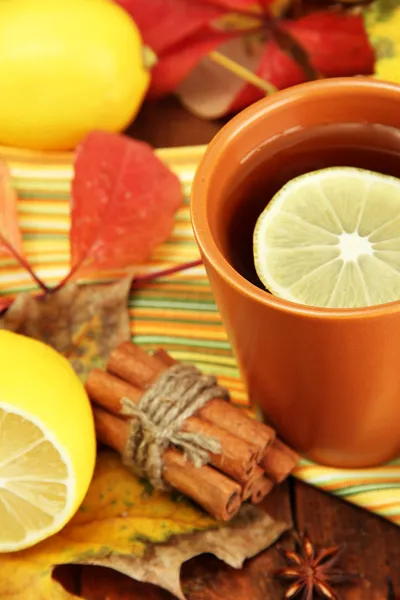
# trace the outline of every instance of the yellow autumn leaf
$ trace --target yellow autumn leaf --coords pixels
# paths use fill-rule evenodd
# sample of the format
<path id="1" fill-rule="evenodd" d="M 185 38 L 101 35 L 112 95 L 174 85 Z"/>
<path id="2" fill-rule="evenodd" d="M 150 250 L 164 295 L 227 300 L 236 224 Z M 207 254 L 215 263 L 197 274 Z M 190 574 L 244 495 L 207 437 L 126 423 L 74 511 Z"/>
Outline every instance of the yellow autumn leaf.
<path id="1" fill-rule="evenodd" d="M 179 573 L 182 562 L 204 552 L 211 552 L 232 566 L 239 567 L 246 558 L 254 555 L 272 543 L 287 528 L 287 524 L 274 520 L 261 510 L 250 505 L 244 507 L 242 516 L 228 524 L 220 524 L 180 496 L 162 493 L 152 489 L 147 482 L 135 478 L 123 467 L 119 457 L 111 452 L 101 452 L 98 457 L 95 474 L 87 496 L 79 511 L 60 533 L 27 550 L 1 555 L 0 580 L 0 597 L 12 600 L 71 600 L 78 598 L 70 594 L 56 581 L 52 579 L 53 566 L 74 563 L 110 566 L 139 580 L 155 583 L 182 597 L 179 579 Z"/>
<path id="2" fill-rule="evenodd" d="M 377 59 L 375 66 L 375 76 L 380 79 L 400 83 L 400 4 L 399 0 L 377 0 L 365 9 L 364 14 L 366 29 L 370 40 L 375 50 Z"/>
<path id="3" fill-rule="evenodd" d="M 30 549 L 17 553 L 3 554 L 1 558 L 0 579 L 0 598 L 11 598 L 17 600 L 70 600 L 71 596 L 56 582 L 52 578 L 52 567 L 57 564 L 90 562 L 91 559 L 107 556 L 112 552 L 116 554 L 142 556 L 148 542 L 155 543 L 165 542 L 171 535 L 187 533 L 216 526 L 212 519 L 185 502 L 175 502 L 171 496 L 154 491 L 149 490 L 148 485 L 129 475 L 117 456 L 112 453 L 101 453 L 98 458 L 95 475 L 87 496 L 78 513 L 60 533 Z"/>

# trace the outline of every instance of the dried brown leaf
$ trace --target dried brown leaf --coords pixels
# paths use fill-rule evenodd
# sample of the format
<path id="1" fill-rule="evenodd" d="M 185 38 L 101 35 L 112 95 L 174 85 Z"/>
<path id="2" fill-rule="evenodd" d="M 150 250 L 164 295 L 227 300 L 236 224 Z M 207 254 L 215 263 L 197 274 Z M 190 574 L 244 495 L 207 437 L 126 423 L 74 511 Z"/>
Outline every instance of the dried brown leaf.
<path id="1" fill-rule="evenodd" d="M 183 600 L 185 597 L 181 589 L 180 572 L 183 563 L 196 556 L 206 553 L 212 554 L 230 566 L 237 569 L 241 568 L 246 559 L 254 556 L 274 542 L 288 528 L 284 522 L 276 521 L 265 512 L 251 505 L 245 504 L 236 518 L 227 526 L 174 537 L 164 544 L 148 546 L 144 555 L 140 557 L 117 555 L 112 555 L 88 560 L 86 564 L 109 567 L 127 575 L 139 581 L 151 583 L 162 587 Z"/>
<path id="2" fill-rule="evenodd" d="M 89 371 L 95 367 L 103 368 L 111 350 L 122 341 L 130 339 L 130 328 L 128 310 L 128 298 L 131 281 L 129 277 L 112 284 L 82 285 L 71 283 L 54 292 L 38 297 L 26 294 L 19 295 L 0 321 L 0 328 L 16 332 L 45 342 L 68 358 L 79 376 L 84 379 Z"/>
<path id="3" fill-rule="evenodd" d="M 168 590 L 180 599 L 184 598 L 180 580 L 181 564 L 194 556 L 210 552 L 234 568 L 240 568 L 246 558 L 254 556 L 273 543 L 289 526 L 284 521 L 276 520 L 258 507 L 244 505 L 238 516 L 228 524 L 217 522 L 197 507 L 182 498 L 150 489 L 147 483 L 131 475 L 123 466 L 118 456 L 110 452 L 100 452 L 98 459 L 95 474 L 87 495 L 79 511 L 60 533 L 29 549 L 1 556 L 0 583 L 0 597 L 12 600 L 71 600 L 78 597 L 69 593 L 52 577 L 53 566 L 65 564 L 82 564 L 108 566 L 137 580 L 152 583 Z"/>

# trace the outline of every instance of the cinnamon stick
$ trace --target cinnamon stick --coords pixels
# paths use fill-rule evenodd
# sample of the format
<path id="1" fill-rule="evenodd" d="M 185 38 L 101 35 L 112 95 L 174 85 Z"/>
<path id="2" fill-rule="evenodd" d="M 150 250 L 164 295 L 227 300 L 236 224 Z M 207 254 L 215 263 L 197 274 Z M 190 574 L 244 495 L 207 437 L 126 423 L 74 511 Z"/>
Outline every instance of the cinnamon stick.
<path id="1" fill-rule="evenodd" d="M 167 351 L 163 348 L 158 348 L 153 352 L 153 357 L 155 358 L 165 365 L 169 367 L 169 366 L 173 366 L 177 362 L 174 358 L 169 355 Z"/>
<path id="2" fill-rule="evenodd" d="M 251 479 L 243 486 L 242 493 L 242 500 L 245 501 L 250 499 L 253 504 L 258 504 L 272 489 L 274 484 L 267 476 L 265 472 L 258 466 Z"/>
<path id="3" fill-rule="evenodd" d="M 281 439 L 276 438 L 263 459 L 261 465 L 273 482 L 280 483 L 285 480 L 294 469 L 300 460 L 300 456 L 295 451 L 280 440 Z"/>
<path id="4" fill-rule="evenodd" d="M 272 489 L 274 484 L 268 477 L 264 475 L 264 476 L 257 481 L 257 485 L 254 486 L 253 492 L 250 499 L 252 504 L 258 504 L 269 494 Z"/>
<path id="5" fill-rule="evenodd" d="M 210 454 L 210 463 L 240 483 L 245 483 L 252 475 L 256 467 L 256 460 L 257 448 L 210 422 L 197 417 L 189 417 L 182 426 L 183 431 L 202 434 L 219 440 L 221 445 L 221 454 Z M 85 386 L 90 398 L 95 402 L 110 412 L 121 416 L 121 401 L 123 397 L 128 398 L 135 404 L 139 403 L 143 392 L 136 387 L 116 377 L 98 369 L 94 369 L 89 374 Z"/>
<path id="6" fill-rule="evenodd" d="M 108 363 L 107 368 L 109 372 L 134 385 L 141 389 L 145 389 L 152 384 L 159 374 L 165 370 L 165 366 L 156 358 L 148 354 L 138 346 L 130 342 L 123 342 L 111 352 Z"/>
<path id="7" fill-rule="evenodd" d="M 239 485 L 208 465 L 198 468 L 193 466 L 182 454 L 175 450 L 169 449 L 164 452 L 163 458 L 164 462 L 164 478 L 167 483 L 202 506 L 206 511 L 219 520 L 228 521 L 237 513 L 241 505 L 241 489 Z M 129 423 L 123 419 L 111 414 L 99 407 L 93 407 L 97 439 L 122 454 L 126 446 L 129 430 Z"/>
<path id="8" fill-rule="evenodd" d="M 265 477 L 265 472 L 261 467 L 257 466 L 252 475 L 247 482 L 243 485 L 242 490 L 242 500 L 245 501 L 249 499 L 252 495 L 258 484 L 259 480 Z"/>
<path id="9" fill-rule="evenodd" d="M 230 431 L 234 431 L 236 436 L 246 441 L 251 442 L 259 447 L 259 451 L 256 462 L 260 462 L 265 454 L 267 449 L 275 438 L 275 432 L 272 428 L 245 415 L 243 411 L 220 399 L 214 399 L 203 407 L 198 413 L 204 418 L 218 424 L 222 428 L 226 427 Z M 154 352 L 153 356 L 157 361 L 169 367 L 176 363 L 175 359 L 168 354 L 163 348 L 159 348 Z M 222 411 L 224 411 L 224 417 L 222 417 Z"/>
<path id="10" fill-rule="evenodd" d="M 300 460 L 300 455 L 276 437 L 274 431 L 267 426 L 263 427 L 272 432 L 269 445 L 263 458 L 259 461 L 269 476 L 264 475 L 264 479 L 270 481 L 269 477 L 276 483 L 282 483 L 294 469 Z M 253 495 L 248 491 L 253 489 L 257 481 L 261 485 L 262 477 L 262 469 L 256 469 L 243 488 L 243 499 L 245 500 Z M 162 348 L 158 348 L 153 355 L 160 363 L 164 363 L 167 366 L 172 366 L 176 361 Z M 269 484 L 264 481 L 262 486 L 263 490 L 269 492 Z M 200 414 L 206 418 L 207 412 L 207 405 Z M 263 492 L 259 491 L 255 498 L 261 496 Z M 240 438 L 240 432 L 235 431 Z M 253 432 L 256 438 L 258 432 Z"/>
<path id="11" fill-rule="evenodd" d="M 130 399 L 134 404 L 138 404 L 143 394 L 142 390 L 132 385 L 121 379 L 97 368 L 91 371 L 88 376 L 85 385 L 86 391 L 91 399 L 111 412 L 117 415 L 121 413 L 122 408 L 121 401 L 124 397 Z"/>
<path id="12" fill-rule="evenodd" d="M 198 412 L 197 416 L 207 420 L 243 440 L 257 447 L 256 462 L 260 462 L 265 454 L 267 449 L 276 436 L 274 430 L 266 425 L 247 416 L 244 411 L 221 399 L 213 399 L 206 403 Z M 161 372 L 176 362 L 165 352 L 156 351 L 155 355 L 151 356 L 137 346 L 128 342 L 123 342 L 110 355 L 107 368 L 109 372 L 122 378 L 134 385 L 143 389 L 153 382 Z"/>
<path id="13" fill-rule="evenodd" d="M 234 406 L 229 402 L 219 399 L 213 399 L 202 407 L 198 415 L 218 425 L 222 428 L 232 432 L 239 438 L 258 447 L 257 458 L 258 464 L 263 459 L 276 435 L 273 429 L 246 415 L 243 410 Z"/>

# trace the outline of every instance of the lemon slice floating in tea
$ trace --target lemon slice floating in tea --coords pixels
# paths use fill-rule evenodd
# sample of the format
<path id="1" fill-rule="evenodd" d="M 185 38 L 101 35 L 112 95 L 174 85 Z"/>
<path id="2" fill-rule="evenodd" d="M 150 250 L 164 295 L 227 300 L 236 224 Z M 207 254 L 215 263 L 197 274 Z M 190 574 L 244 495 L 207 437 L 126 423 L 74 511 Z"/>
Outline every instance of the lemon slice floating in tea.
<path id="1" fill-rule="evenodd" d="M 400 299 L 400 179 L 365 170 L 351 167 L 332 167 L 302 175 L 288 182 L 271 200 L 258 219 L 254 233 L 254 255 L 256 271 L 263 284 L 273 294 L 290 301 L 307 305 L 332 308 L 355 308 L 388 303 Z"/>
<path id="2" fill-rule="evenodd" d="M 0 330 L 0 552 L 10 552 L 31 546 L 57 532 L 65 525 L 77 510 L 87 491 L 94 469 L 96 444 L 93 418 L 89 401 L 83 386 L 65 358 L 47 345 L 27 337 Z"/>

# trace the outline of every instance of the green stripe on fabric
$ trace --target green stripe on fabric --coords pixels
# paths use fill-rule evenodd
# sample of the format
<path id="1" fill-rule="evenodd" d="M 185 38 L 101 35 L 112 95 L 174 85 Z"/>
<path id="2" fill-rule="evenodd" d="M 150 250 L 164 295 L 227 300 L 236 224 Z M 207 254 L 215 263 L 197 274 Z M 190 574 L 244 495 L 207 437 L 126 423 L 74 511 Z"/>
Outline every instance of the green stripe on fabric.
<path id="1" fill-rule="evenodd" d="M 163 315 L 162 318 L 162 322 L 167 323 L 171 323 L 197 325 L 201 327 L 206 326 L 215 326 L 219 324 L 214 321 L 202 320 L 194 319 L 189 316 L 187 318 L 167 317 Z M 134 321 L 136 322 L 140 321 L 141 322 L 154 323 L 156 324 L 160 322 L 161 318 L 157 316 L 152 317 L 150 316 L 142 316 L 134 315 Z"/>
<path id="2" fill-rule="evenodd" d="M 70 239 L 68 233 L 62 233 L 64 232 L 56 233 L 36 233 L 28 232 L 23 234 L 23 240 L 32 240 L 41 242 L 47 240 L 51 240 L 62 241 Z"/>
<path id="3" fill-rule="evenodd" d="M 194 310 L 208 312 L 216 312 L 216 306 L 214 303 L 208 302 L 201 303 L 188 300 L 187 302 L 178 301 L 174 301 L 173 297 L 169 298 L 160 298 L 159 300 L 153 299 L 143 299 L 136 297 L 128 304 L 133 307 L 154 308 L 167 308 L 172 311 L 174 308 L 182 310 Z"/>
<path id="4" fill-rule="evenodd" d="M 70 198 L 69 192 L 59 192 L 35 191 L 30 191 L 22 190 L 17 188 L 18 195 L 21 199 L 34 201 L 38 199 L 42 199 L 49 200 L 57 202 L 57 201 L 64 202 L 69 202 Z"/>
<path id="5" fill-rule="evenodd" d="M 190 337 L 191 338 L 183 338 L 164 335 L 138 335 L 134 334 L 134 339 L 138 344 L 167 345 L 172 344 L 217 349 L 230 349 L 229 343 L 223 341 L 198 339 Z"/>
<path id="6" fill-rule="evenodd" d="M 378 491 L 384 489 L 400 489 L 400 480 L 398 483 L 394 482 L 383 483 L 375 484 L 364 484 L 357 486 L 353 486 L 345 487 L 335 490 L 330 490 L 336 495 L 345 498 L 345 497 L 355 495 L 361 494 L 372 491 L 373 492 Z"/>

